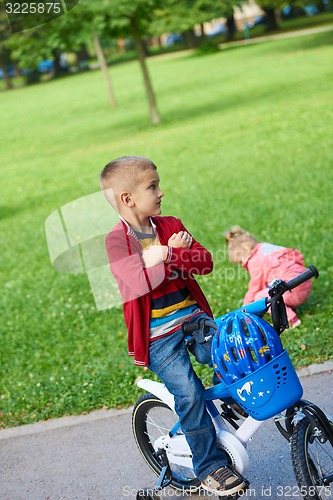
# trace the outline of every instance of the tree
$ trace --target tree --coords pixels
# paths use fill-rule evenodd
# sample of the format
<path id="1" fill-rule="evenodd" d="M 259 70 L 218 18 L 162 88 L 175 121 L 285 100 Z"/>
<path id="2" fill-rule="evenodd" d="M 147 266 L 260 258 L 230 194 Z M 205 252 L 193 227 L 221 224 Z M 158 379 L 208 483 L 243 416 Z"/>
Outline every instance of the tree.
<path id="1" fill-rule="evenodd" d="M 110 104 L 113 108 L 114 107 L 116 106 L 116 102 L 111 81 L 106 61 L 101 45 L 100 40 L 96 32 L 93 36 L 93 41 L 97 57 L 106 82 L 107 89 L 107 93 L 109 97 Z"/>
<path id="2" fill-rule="evenodd" d="M 0 68 L 2 71 L 6 90 L 12 89 L 13 87 L 9 74 L 7 67 L 7 65 L 10 59 L 10 51 L 6 48 L 5 43 L 11 36 L 11 31 L 9 23 L 7 17 L 6 13 L 0 8 Z"/>
<path id="3" fill-rule="evenodd" d="M 143 35 L 149 31 L 148 28 L 150 23 L 154 17 L 155 11 L 161 4 L 161 0 L 104 0 L 104 5 L 108 6 L 110 10 L 112 32 L 125 37 L 130 34 L 133 39 L 139 63 L 141 68 L 149 107 L 151 123 L 158 124 L 160 120 L 152 84 L 146 62 L 145 49 L 142 39 Z"/>
<path id="4" fill-rule="evenodd" d="M 232 22 L 233 18 L 233 8 L 237 4 L 235 0 L 166 0 L 163 4 L 162 8 L 156 11 L 154 20 L 150 29 L 153 34 L 161 34 L 167 32 L 183 33 L 185 37 L 185 41 L 188 48 L 195 48 L 203 37 L 203 23 L 220 18 L 225 17 L 230 19 L 228 29 L 230 39 L 234 37 L 235 26 Z M 196 36 L 194 32 L 194 27 L 201 24 L 201 37 Z"/>
<path id="5" fill-rule="evenodd" d="M 155 17 L 150 27 L 150 33 L 160 35 L 168 32 L 183 33 L 186 45 L 189 48 L 195 48 L 198 44 L 199 41 L 194 32 L 194 26 L 198 24 L 202 25 L 207 19 L 207 16 L 201 14 L 198 0 L 165 0 L 161 9 L 157 9 Z M 201 34 L 203 37 L 202 29 L 203 25 L 201 29 Z"/>
<path id="6" fill-rule="evenodd" d="M 99 36 L 103 35 L 110 24 L 109 14 L 105 10 L 102 2 L 90 2 L 87 0 L 81 0 L 80 4 L 67 14 L 59 17 L 50 22 L 39 26 L 33 29 L 18 33 L 12 36 L 8 44 L 12 50 L 13 55 L 19 62 L 20 66 L 33 72 L 42 59 L 50 59 L 54 61 L 55 65 L 55 77 L 60 77 L 67 73 L 60 63 L 60 58 L 62 53 L 67 51 L 76 52 L 82 51 L 82 49 L 93 42 L 107 85 L 109 100 L 111 105 L 115 107 L 115 100 L 111 83 L 110 77 L 106 68 L 106 64 L 102 49 L 99 43 Z"/>
<path id="7" fill-rule="evenodd" d="M 205 21 L 205 22 L 220 18 L 225 17 L 227 21 L 226 24 L 228 32 L 227 36 L 228 40 L 233 40 L 236 29 L 236 26 L 234 18 L 234 7 L 240 3 L 236 0 L 196 0 L 197 9 L 200 14 L 201 18 L 205 17 L 201 22 Z"/>
<path id="8" fill-rule="evenodd" d="M 267 31 L 274 31 L 279 29 L 278 20 L 277 22 L 276 12 L 282 9 L 288 5 L 292 7 L 300 7 L 306 4 L 306 0 L 257 0 L 257 3 L 266 14 L 266 21 Z"/>
<path id="9" fill-rule="evenodd" d="M 276 16 L 276 9 L 279 8 L 283 8 L 286 4 L 286 2 L 279 0 L 258 0 L 257 2 L 258 4 L 265 13 L 266 15 L 266 21 L 267 31 L 274 31 L 279 29 L 279 28 Z"/>
<path id="10" fill-rule="evenodd" d="M 55 60 L 62 51 L 72 51 L 79 50 L 91 37 L 104 74 L 107 78 L 106 66 L 99 41 L 102 36 L 110 37 L 125 36 L 131 35 L 133 39 L 142 72 L 148 100 L 151 120 L 153 124 L 159 123 L 160 119 L 157 109 L 156 102 L 145 58 L 144 50 L 141 37 L 147 30 L 148 25 L 153 16 L 155 7 L 163 0 L 99 0 L 99 2 L 92 2 L 88 0 L 81 0 L 79 5 L 67 15 L 58 18 L 51 22 L 25 33 L 18 34 L 13 37 L 12 46 L 16 58 L 27 68 L 35 68 L 41 58 L 50 58 Z M 111 82 L 107 80 L 110 103 L 114 102 L 114 97 L 110 94 Z"/>

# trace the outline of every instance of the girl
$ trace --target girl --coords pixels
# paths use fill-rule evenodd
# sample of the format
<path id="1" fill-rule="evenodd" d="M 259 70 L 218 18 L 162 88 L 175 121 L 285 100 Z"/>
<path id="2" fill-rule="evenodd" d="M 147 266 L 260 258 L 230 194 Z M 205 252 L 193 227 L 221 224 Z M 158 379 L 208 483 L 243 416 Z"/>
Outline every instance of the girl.
<path id="1" fill-rule="evenodd" d="M 248 289 L 243 301 L 245 305 L 268 296 L 268 284 L 273 280 L 279 278 L 285 281 L 288 281 L 305 270 L 303 256 L 298 250 L 275 245 L 265 242 L 260 244 L 255 237 L 238 226 L 234 226 L 225 234 L 228 247 L 229 258 L 231 262 L 240 264 L 249 272 L 250 278 Z M 289 293 L 284 295 L 284 299 L 290 329 L 302 324 L 296 313 L 296 307 L 307 300 L 311 292 L 312 282 L 309 280 Z"/>

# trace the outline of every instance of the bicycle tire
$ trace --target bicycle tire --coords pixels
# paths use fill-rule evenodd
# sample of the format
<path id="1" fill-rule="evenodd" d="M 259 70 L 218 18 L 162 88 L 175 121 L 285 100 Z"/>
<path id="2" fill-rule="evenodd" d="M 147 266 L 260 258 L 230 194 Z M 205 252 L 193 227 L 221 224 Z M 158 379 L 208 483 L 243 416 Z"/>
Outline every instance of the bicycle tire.
<path id="1" fill-rule="evenodd" d="M 305 500 L 320 500 L 326 498 L 332 498 L 333 492 L 332 485 L 325 484 L 325 476 L 333 475 L 333 447 L 328 439 L 322 444 L 314 435 L 311 424 L 307 418 L 303 418 L 296 426 L 293 432 L 291 440 L 291 453 L 294 472 L 300 492 Z M 333 423 L 330 421 L 332 427 L 333 429 Z"/>
<path id="2" fill-rule="evenodd" d="M 155 439 L 163 434 L 167 434 L 178 420 L 178 418 L 174 411 L 165 403 L 151 393 L 146 393 L 140 397 L 133 408 L 132 417 L 132 428 L 134 437 L 139 450 L 146 462 L 156 475 L 160 475 L 163 466 L 156 454 L 153 446 Z M 195 476 L 192 469 L 179 466 L 174 464 L 170 464 L 173 478 L 170 484 L 174 489 L 189 490 L 194 491 L 199 488 L 201 483 Z"/>

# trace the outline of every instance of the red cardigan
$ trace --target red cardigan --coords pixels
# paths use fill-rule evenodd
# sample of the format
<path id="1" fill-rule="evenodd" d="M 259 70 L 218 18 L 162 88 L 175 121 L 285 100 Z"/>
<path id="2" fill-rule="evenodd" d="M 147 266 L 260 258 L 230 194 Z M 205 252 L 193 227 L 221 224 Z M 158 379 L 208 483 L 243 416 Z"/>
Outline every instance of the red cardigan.
<path id="1" fill-rule="evenodd" d="M 210 253 L 194 239 L 190 248 L 177 248 L 169 247 L 168 257 L 165 262 L 150 268 L 145 269 L 142 257 L 142 248 L 135 234 L 127 223 L 121 220 L 106 237 L 106 247 L 110 264 L 110 268 L 117 282 L 122 298 L 125 323 L 128 331 L 128 354 L 134 356 L 134 363 L 138 365 L 147 366 L 148 362 L 151 307 L 151 291 L 159 286 L 167 287 L 168 279 L 172 274 L 173 269 L 180 271 L 182 279 L 201 309 L 210 316 L 213 317 L 210 307 L 201 289 L 191 274 L 198 274 L 203 275 L 211 272 L 213 268 L 213 261 Z M 157 216 L 150 219 L 162 245 L 166 245 L 171 235 L 180 231 L 187 231 L 180 220 L 169 216 Z"/>

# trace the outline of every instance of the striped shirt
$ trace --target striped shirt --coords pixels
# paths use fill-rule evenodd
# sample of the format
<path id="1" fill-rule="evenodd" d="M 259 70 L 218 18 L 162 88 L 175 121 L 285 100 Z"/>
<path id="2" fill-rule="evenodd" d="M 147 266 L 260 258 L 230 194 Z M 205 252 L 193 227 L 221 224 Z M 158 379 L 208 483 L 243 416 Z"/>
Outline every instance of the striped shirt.
<path id="1" fill-rule="evenodd" d="M 172 276 L 163 284 L 152 291 L 150 330 L 149 338 L 152 340 L 171 334 L 180 328 L 183 322 L 187 321 L 202 312 L 197 303 L 193 298 L 177 270 L 173 270 Z M 157 234 L 147 234 L 139 232 L 135 232 L 143 250 L 147 250 L 151 245 L 160 245 Z"/>

